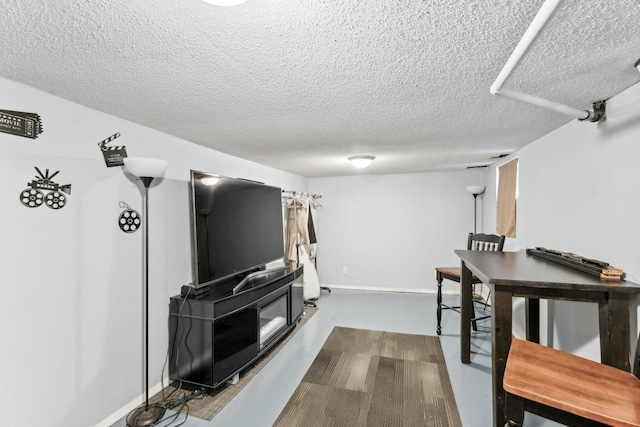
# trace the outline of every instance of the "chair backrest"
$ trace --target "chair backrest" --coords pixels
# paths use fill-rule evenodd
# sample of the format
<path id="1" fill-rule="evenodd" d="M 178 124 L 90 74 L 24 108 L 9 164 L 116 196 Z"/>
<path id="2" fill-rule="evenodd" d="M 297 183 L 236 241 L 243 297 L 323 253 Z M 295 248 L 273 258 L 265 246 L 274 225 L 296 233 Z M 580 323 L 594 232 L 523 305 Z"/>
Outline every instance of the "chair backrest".
<path id="1" fill-rule="evenodd" d="M 640 379 L 640 333 L 638 336 L 638 340 L 636 344 L 636 349 L 632 367 L 632 372 L 636 377 Z"/>
<path id="2" fill-rule="evenodd" d="M 483 234 L 481 233 L 473 234 L 475 233 L 469 233 L 468 238 L 468 242 L 467 249 L 472 250 L 487 251 L 502 252 L 505 240 L 505 236 L 503 235 Z"/>

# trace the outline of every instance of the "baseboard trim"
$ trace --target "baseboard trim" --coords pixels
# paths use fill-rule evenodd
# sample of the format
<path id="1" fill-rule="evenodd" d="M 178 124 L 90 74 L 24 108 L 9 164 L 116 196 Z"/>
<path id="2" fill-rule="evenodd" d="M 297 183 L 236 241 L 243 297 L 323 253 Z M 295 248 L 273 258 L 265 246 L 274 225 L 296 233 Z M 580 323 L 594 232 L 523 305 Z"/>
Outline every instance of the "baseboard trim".
<path id="1" fill-rule="evenodd" d="M 145 393 L 143 393 L 138 397 L 131 401 L 109 416 L 94 426 L 97 427 L 110 427 L 133 410 L 144 403 Z M 154 395 L 162 390 L 162 383 L 157 384 L 149 389 L 149 397 Z M 165 377 L 165 384 L 167 384 L 169 380 Z"/>
<path id="2" fill-rule="evenodd" d="M 326 287 L 330 289 L 338 289 L 345 290 L 362 291 L 379 292 L 402 293 L 427 294 L 435 295 L 438 292 L 435 290 L 429 290 L 410 288 L 393 288 L 381 287 L 365 286 L 343 285 L 337 285 L 321 284 L 321 288 Z M 459 292 L 453 291 L 443 291 L 442 294 L 445 295 L 460 295 Z"/>

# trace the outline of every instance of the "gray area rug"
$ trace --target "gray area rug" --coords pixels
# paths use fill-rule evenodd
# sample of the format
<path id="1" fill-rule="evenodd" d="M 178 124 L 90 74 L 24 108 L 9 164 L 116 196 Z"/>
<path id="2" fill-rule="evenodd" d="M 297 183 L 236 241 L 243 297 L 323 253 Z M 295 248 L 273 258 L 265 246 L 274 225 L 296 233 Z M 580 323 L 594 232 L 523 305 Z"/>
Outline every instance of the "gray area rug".
<path id="1" fill-rule="evenodd" d="M 461 422 L 438 337 L 335 327 L 274 425 L 280 427 L 305 426 L 383 426 L 387 427 L 404 426 L 462 427 Z"/>
<path id="2" fill-rule="evenodd" d="M 264 357 L 256 362 L 254 366 L 242 372 L 238 383 L 234 385 L 227 385 L 211 391 L 209 395 L 188 401 L 188 416 L 192 416 L 210 421 L 252 380 L 260 371 L 286 344 L 317 311 L 318 307 L 305 307 L 303 316 L 302 316 L 298 325 L 279 343 Z M 156 394 L 150 399 L 150 403 L 158 402 L 163 400 L 163 396 L 171 396 L 174 400 L 183 395 L 187 395 L 189 391 L 181 390 L 171 386 L 167 386 L 164 391 Z"/>

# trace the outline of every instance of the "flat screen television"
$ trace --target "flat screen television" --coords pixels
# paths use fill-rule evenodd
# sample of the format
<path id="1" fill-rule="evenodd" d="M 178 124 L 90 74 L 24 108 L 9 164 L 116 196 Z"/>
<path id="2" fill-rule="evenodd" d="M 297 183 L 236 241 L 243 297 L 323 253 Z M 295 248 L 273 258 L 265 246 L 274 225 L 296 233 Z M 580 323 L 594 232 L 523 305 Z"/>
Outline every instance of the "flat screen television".
<path id="1" fill-rule="evenodd" d="M 195 250 L 195 286 L 201 286 L 234 276 L 242 277 L 244 273 L 256 271 L 266 264 L 284 257 L 283 218 L 281 199 L 281 189 L 252 181 L 232 178 L 191 170 L 192 208 L 192 227 Z"/>

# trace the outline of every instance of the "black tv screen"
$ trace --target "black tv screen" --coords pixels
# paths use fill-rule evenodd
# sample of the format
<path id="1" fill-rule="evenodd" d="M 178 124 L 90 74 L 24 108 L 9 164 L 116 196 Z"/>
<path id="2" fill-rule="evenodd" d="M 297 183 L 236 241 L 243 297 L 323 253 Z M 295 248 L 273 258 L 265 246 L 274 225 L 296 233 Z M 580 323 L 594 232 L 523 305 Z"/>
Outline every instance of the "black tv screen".
<path id="1" fill-rule="evenodd" d="M 283 221 L 281 199 L 281 189 L 256 182 L 225 177 L 191 170 L 193 236 L 195 247 L 195 263 L 196 285 L 204 285 L 220 279 L 251 271 L 284 256 Z"/>

